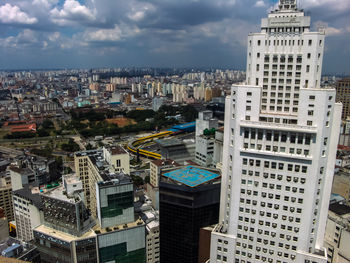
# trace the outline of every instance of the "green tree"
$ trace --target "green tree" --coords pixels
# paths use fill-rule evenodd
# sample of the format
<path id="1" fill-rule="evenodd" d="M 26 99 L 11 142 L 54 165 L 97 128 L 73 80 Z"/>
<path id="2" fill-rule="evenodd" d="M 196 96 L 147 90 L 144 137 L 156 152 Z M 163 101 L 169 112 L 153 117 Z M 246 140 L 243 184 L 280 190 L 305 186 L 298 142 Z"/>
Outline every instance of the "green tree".
<path id="1" fill-rule="evenodd" d="M 70 138 L 68 142 L 61 145 L 62 150 L 69 152 L 75 152 L 80 150 L 80 148 L 78 144 L 74 142 L 74 140 Z"/>
<path id="2" fill-rule="evenodd" d="M 45 119 L 42 124 L 42 128 L 45 129 L 52 129 L 54 128 L 54 124 L 51 120 L 47 119 Z"/>
<path id="3" fill-rule="evenodd" d="M 144 183 L 143 179 L 139 176 L 131 176 L 134 184 L 135 184 L 136 187 L 138 187 L 144 184 Z"/>
<path id="4" fill-rule="evenodd" d="M 146 176 L 145 177 L 144 182 L 146 183 L 150 183 L 150 176 L 148 175 Z"/>

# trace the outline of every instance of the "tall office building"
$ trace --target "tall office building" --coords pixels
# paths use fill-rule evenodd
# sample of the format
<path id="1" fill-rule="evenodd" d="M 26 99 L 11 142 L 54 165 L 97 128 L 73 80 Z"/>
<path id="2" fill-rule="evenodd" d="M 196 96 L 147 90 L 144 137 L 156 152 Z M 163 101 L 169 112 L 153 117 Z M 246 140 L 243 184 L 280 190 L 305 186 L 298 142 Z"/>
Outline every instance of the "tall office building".
<path id="1" fill-rule="evenodd" d="M 339 133 L 342 105 L 334 102 L 336 93 L 334 89 L 320 87 L 320 81 L 325 35 L 324 31 L 310 32 L 310 18 L 297 8 L 296 0 L 280 0 L 277 10 L 273 11 L 262 21 L 260 33 L 250 34 L 248 40 L 246 85 L 233 86 L 231 93 L 226 99 L 223 163 L 223 173 L 219 223 L 212 233 L 210 262 L 239 262 L 243 263 L 261 262 L 280 263 L 284 262 L 311 263 L 328 262 L 323 243 Z"/>
<path id="2" fill-rule="evenodd" d="M 159 185 L 160 197 L 159 203 L 160 215 L 159 219 L 160 239 L 160 263 L 198 263 L 199 239 L 200 228 L 216 224 L 218 221 L 220 194 L 220 174 L 218 170 L 209 169 L 205 169 L 195 166 L 185 166 L 162 171 Z"/>

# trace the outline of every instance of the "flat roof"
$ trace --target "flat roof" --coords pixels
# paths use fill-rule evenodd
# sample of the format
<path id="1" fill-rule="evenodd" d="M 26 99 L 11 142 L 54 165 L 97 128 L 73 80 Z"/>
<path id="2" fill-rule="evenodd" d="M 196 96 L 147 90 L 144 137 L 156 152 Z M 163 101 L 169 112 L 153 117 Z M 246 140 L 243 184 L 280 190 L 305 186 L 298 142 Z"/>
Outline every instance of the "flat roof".
<path id="1" fill-rule="evenodd" d="M 128 154 L 128 153 L 124 148 L 119 145 L 115 146 L 106 147 L 106 149 L 113 155 L 124 154 Z"/>
<path id="2" fill-rule="evenodd" d="M 91 237 L 95 237 L 96 235 L 92 229 L 91 229 L 79 237 L 54 229 L 49 227 L 42 224 L 35 228 L 34 230 L 41 233 L 57 238 L 68 243 L 73 241 L 87 238 Z"/>
<path id="3" fill-rule="evenodd" d="M 346 205 L 337 203 L 336 203 L 329 205 L 329 210 L 330 210 L 338 215 L 342 216 L 343 215 L 349 214 L 350 212 L 350 207 Z"/>
<path id="4" fill-rule="evenodd" d="M 162 147 L 169 147 L 174 146 L 183 145 L 183 143 L 180 139 L 176 138 L 169 138 L 165 139 L 158 139 L 154 141 L 157 143 Z"/>
<path id="5" fill-rule="evenodd" d="M 170 172 L 164 174 L 162 175 L 171 179 L 184 184 L 190 187 L 196 187 L 219 177 L 220 177 L 220 174 L 211 172 L 210 171 L 193 166 L 187 166 L 180 169 L 174 170 Z"/>

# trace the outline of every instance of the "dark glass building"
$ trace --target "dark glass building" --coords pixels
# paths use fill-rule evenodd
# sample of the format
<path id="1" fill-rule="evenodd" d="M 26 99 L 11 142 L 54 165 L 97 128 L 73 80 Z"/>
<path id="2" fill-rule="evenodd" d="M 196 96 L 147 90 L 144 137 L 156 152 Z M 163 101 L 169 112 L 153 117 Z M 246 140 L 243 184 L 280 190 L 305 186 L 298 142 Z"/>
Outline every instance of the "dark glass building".
<path id="1" fill-rule="evenodd" d="M 186 166 L 186 167 L 167 170 L 162 173 L 159 187 L 160 191 L 160 259 L 161 263 L 198 263 L 199 236 L 200 228 L 218 223 L 220 200 L 220 174 L 218 170 L 206 169 L 194 166 Z"/>

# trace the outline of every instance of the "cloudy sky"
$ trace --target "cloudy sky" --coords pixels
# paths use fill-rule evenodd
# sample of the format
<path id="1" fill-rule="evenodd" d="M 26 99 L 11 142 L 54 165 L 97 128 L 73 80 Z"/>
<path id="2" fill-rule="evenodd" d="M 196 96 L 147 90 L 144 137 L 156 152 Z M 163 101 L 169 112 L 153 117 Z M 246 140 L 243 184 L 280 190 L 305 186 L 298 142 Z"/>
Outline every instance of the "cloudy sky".
<path id="1" fill-rule="evenodd" d="M 173 67 L 217 67 L 245 69 L 246 41 L 249 32 L 258 32 L 260 20 L 277 1 L 267 0 L 0 0 L 0 69 L 52 68 L 77 68 L 132 66 Z M 350 0 L 299 0 L 300 4 L 312 17 L 312 24 L 314 29 L 322 26 L 327 28 L 327 37 L 324 69 L 324 73 L 341 73 L 350 74 Z"/>

